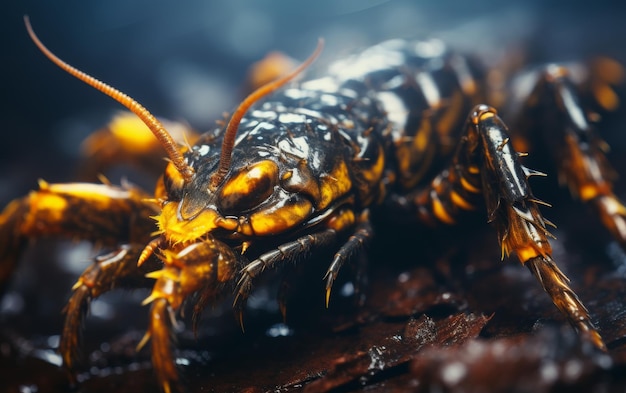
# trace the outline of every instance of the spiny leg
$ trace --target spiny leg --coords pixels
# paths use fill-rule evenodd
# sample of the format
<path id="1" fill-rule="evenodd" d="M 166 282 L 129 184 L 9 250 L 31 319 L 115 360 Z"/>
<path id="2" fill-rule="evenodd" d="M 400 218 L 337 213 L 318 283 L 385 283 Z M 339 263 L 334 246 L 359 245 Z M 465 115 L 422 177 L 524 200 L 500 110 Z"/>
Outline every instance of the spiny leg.
<path id="1" fill-rule="evenodd" d="M 544 136 L 541 142 L 551 146 L 550 151 L 558 168 L 560 182 L 568 186 L 572 195 L 593 207 L 600 217 L 602 223 L 622 246 L 626 248 L 626 208 L 623 203 L 613 192 L 613 183 L 617 176 L 615 171 L 609 163 L 605 155 L 609 147 L 599 136 L 589 118 L 589 112 L 584 106 L 581 94 L 575 85 L 568 70 L 563 66 L 551 65 L 546 67 L 538 77 L 535 87 L 527 98 L 520 120 L 521 125 L 529 140 L 536 140 L 539 135 Z M 607 100 L 601 98 L 613 92 L 607 84 L 593 87 L 592 94 L 597 95 L 604 91 L 598 98 L 608 105 Z"/>
<path id="2" fill-rule="evenodd" d="M 547 221 L 541 215 L 538 205 L 544 203 L 534 197 L 526 180 L 529 176 L 541 174 L 525 167 L 518 162 L 518 154 L 514 149 L 508 136 L 508 130 L 493 108 L 482 105 L 474 108 L 468 119 L 465 133 L 450 166 L 434 179 L 430 186 L 404 196 L 397 196 L 389 199 L 402 216 L 411 213 L 426 223 L 454 224 L 457 218 L 463 211 L 473 209 L 481 196 L 485 200 L 489 221 L 496 227 L 503 254 L 515 253 L 523 264 L 527 264 L 557 307 L 577 330 L 589 337 L 598 348 L 605 349 L 604 344 L 592 322 L 587 310 L 569 286 L 567 277 L 558 269 L 551 256 L 552 250 L 548 239 L 552 236 L 546 228 Z"/>
<path id="3" fill-rule="evenodd" d="M 538 174 L 525 168 L 517 162 L 518 155 L 509 140 L 506 127 L 491 109 L 479 108 L 471 117 L 476 130 L 483 135 L 483 142 L 485 146 L 485 159 L 482 180 L 489 217 L 496 227 L 504 253 L 515 252 L 522 263 L 526 264 L 548 294 L 557 308 L 566 316 L 575 329 L 588 338 L 599 349 L 606 350 L 605 344 L 596 329 L 586 308 L 569 285 L 569 279 L 560 270 L 551 257 L 552 250 L 548 238 L 553 237 L 546 229 L 546 221 L 539 212 L 538 205 L 542 203 L 534 197 L 526 180 L 528 175 Z M 497 184 L 499 189 L 489 189 Z"/>
<path id="4" fill-rule="evenodd" d="M 341 268 L 346 261 L 349 260 L 365 246 L 373 237 L 373 230 L 367 209 L 359 218 L 355 230 L 346 243 L 342 245 L 340 249 L 336 252 L 332 261 L 326 273 L 324 278 L 326 281 L 326 295 L 325 299 L 326 303 L 326 307 L 328 307 L 329 303 L 332 286 Z M 360 274 L 356 276 L 359 278 Z"/>
<path id="5" fill-rule="evenodd" d="M 145 201 L 148 195 L 137 189 L 116 187 L 107 185 L 73 183 L 67 184 L 49 184 L 41 181 L 39 190 L 31 192 L 28 196 L 15 200 L 8 205 L 0 216 L 0 238 L 4 239 L 0 246 L 0 285 L 5 285 L 18 260 L 22 249 L 29 239 L 45 236 L 61 236 L 76 239 L 89 240 L 105 246 L 116 247 L 118 243 L 131 243 L 140 244 L 147 241 L 154 225 L 150 217 L 156 212 L 156 207 Z M 132 275 L 131 271 L 136 268 L 136 256 L 130 264 L 132 258 L 125 256 L 133 251 L 122 246 L 117 252 L 99 261 L 82 275 L 66 308 L 66 320 L 60 344 L 60 350 L 66 367 L 71 370 L 74 366 L 77 353 L 81 322 L 86 312 L 90 298 L 96 297 L 117 280 L 116 274 L 121 274 L 125 268 L 127 274 Z M 126 264 L 112 263 L 118 259 L 125 260 Z M 121 265 L 127 266 L 119 271 Z M 106 266 L 103 272 L 99 272 Z"/>
<path id="6" fill-rule="evenodd" d="M 73 239 L 89 240 L 105 246 L 115 246 L 119 243 L 147 243 L 154 228 L 154 223 L 150 216 L 156 213 L 158 207 L 147 201 L 148 195 L 137 189 L 85 183 L 51 184 L 41 181 L 39 189 L 22 198 L 12 201 L 0 215 L 0 291 L 1 295 L 28 239 L 46 236 L 60 236 Z"/>
<path id="7" fill-rule="evenodd" d="M 114 251 L 96 258 L 95 263 L 87 268 L 82 274 L 73 287 L 73 292 L 64 311 L 66 316 L 59 346 L 59 350 L 64 361 L 64 365 L 72 375 L 78 355 L 79 344 L 81 333 L 82 323 L 87 313 L 90 301 L 115 288 L 149 288 L 153 282 L 144 276 L 149 272 L 157 269 L 161 266 L 155 259 L 151 259 L 140 267 L 136 265 L 143 246 L 139 245 L 122 245 Z"/>
<path id="8" fill-rule="evenodd" d="M 269 268 L 274 268 L 278 263 L 292 262 L 310 252 L 314 249 L 328 245 L 335 241 L 337 237 L 337 231 L 331 228 L 311 234 L 303 236 L 293 241 L 285 243 L 277 247 L 276 249 L 263 254 L 256 259 L 249 263 L 242 269 L 242 273 L 236 288 L 236 294 L 233 306 L 234 310 L 238 314 L 240 322 L 242 322 L 242 313 L 253 286 L 253 280 L 265 270 Z"/>
<path id="9" fill-rule="evenodd" d="M 566 315 L 575 328 L 583 335 L 587 337 L 595 346 L 603 350 L 606 350 L 605 344 L 592 323 L 589 322 L 589 315 L 586 308 L 568 285 L 569 280 L 560 270 L 551 258 L 547 257 L 536 257 L 528 260 L 525 264 L 541 284 L 544 290 L 549 294 L 557 308 Z"/>
<path id="10" fill-rule="evenodd" d="M 196 294 L 203 300 L 203 305 L 225 294 L 227 286 L 232 288 L 236 275 L 241 268 L 241 260 L 230 247 L 215 239 L 210 238 L 205 241 L 189 245 L 173 251 L 167 249 L 163 250 L 162 260 L 164 264 L 163 268 L 149 273 L 147 277 L 156 279 L 152 292 L 143 304 L 151 303 L 149 327 L 145 336 L 139 344 L 138 349 L 146 344 L 148 340 L 152 339 L 152 362 L 158 381 L 164 392 L 170 393 L 173 387 L 177 387 L 179 379 L 173 354 L 171 341 L 176 323 L 175 316 L 180 310 L 184 302 Z"/>

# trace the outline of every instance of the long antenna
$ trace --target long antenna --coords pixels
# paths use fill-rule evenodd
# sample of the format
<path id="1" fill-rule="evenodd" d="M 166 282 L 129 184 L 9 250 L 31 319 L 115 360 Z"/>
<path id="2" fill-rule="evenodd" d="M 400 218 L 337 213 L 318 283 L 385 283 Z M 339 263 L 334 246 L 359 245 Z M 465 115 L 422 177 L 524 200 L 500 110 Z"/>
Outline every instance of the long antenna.
<path id="1" fill-rule="evenodd" d="M 223 141 L 218 169 L 211 178 L 210 188 L 215 189 L 223 181 L 230 167 L 235 138 L 240 122 L 248 109 L 256 102 L 260 99 L 275 91 L 290 81 L 301 73 L 318 57 L 322 50 L 325 42 L 320 38 L 315 50 L 309 58 L 290 73 L 274 81 L 268 83 L 260 87 L 244 99 L 232 116 L 226 128 Z"/>
<path id="2" fill-rule="evenodd" d="M 195 172 L 186 162 L 182 154 L 178 149 L 178 145 L 160 122 L 144 107 L 135 100 L 127 95 L 103 82 L 79 70 L 60 59 L 47 48 L 39 39 L 35 33 L 30 23 L 29 17 L 25 14 L 24 21 L 29 35 L 32 40 L 44 55 L 63 70 L 80 80 L 94 88 L 116 100 L 138 116 L 152 132 L 164 148 L 170 160 L 186 182 L 191 181 Z"/>

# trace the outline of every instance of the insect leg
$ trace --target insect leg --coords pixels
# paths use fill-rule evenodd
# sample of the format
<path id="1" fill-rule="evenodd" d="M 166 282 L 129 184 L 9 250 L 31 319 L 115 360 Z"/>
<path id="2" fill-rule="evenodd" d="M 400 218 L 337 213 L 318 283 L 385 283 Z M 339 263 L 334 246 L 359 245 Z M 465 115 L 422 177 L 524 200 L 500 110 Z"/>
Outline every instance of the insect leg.
<path id="1" fill-rule="evenodd" d="M 164 265 L 162 269 L 153 271 L 146 276 L 156 280 L 152 292 L 143 304 L 151 303 L 149 327 L 145 336 L 137 347 L 142 348 L 151 338 L 152 342 L 152 362 L 158 380 L 164 392 L 169 393 L 177 384 L 179 379 L 174 360 L 171 341 L 176 321 L 175 314 L 179 312 L 184 301 L 194 294 L 198 294 L 202 304 L 206 304 L 210 300 L 214 300 L 225 293 L 224 288 L 233 284 L 236 275 L 241 267 L 241 260 L 230 247 L 215 239 L 210 238 L 205 241 L 192 244 L 176 251 L 164 249 L 161 258 Z"/>
<path id="2" fill-rule="evenodd" d="M 613 192 L 613 182 L 617 176 L 604 154 L 608 151 L 608 145 L 599 137 L 586 112 L 576 87 L 565 66 L 549 65 L 540 75 L 533 90 L 527 98 L 519 121 L 531 140 L 539 135 L 543 136 L 543 143 L 555 147 L 549 149 L 558 168 L 560 182 L 568 186 L 572 195 L 593 207 L 600 217 L 602 223 L 622 246 L 626 248 L 626 206 Z"/>
<path id="3" fill-rule="evenodd" d="M 148 288 L 154 283 L 145 277 L 148 272 L 158 269 L 159 265 L 155 259 L 151 259 L 140 267 L 137 267 L 137 261 L 144 246 L 136 245 L 123 245 L 111 253 L 97 257 L 94 264 L 88 267 L 79 278 L 73 288 L 73 292 L 64 311 L 66 316 L 59 346 L 59 351 L 64 361 L 64 365 L 68 370 L 73 371 L 78 354 L 80 336 L 82 324 L 92 300 L 117 287 L 138 288 Z"/>
<path id="4" fill-rule="evenodd" d="M 535 198 L 527 182 L 527 178 L 538 173 L 521 165 L 518 160 L 519 155 L 514 149 L 508 135 L 508 130 L 493 108 L 482 105 L 474 108 L 468 119 L 464 136 L 450 166 L 445 170 L 427 187 L 407 195 L 391 198 L 398 208 L 405 213 L 412 210 L 423 222 L 454 224 L 458 215 L 464 210 L 473 209 L 481 194 L 485 202 L 489 221 L 495 226 L 503 254 L 515 253 L 523 264 L 527 265 L 557 307 L 578 331 L 588 336 L 597 347 L 604 349 L 604 344 L 593 324 L 586 308 L 569 286 L 567 277 L 561 272 L 552 259 L 552 250 L 548 239 L 552 236 L 545 227 L 548 223 L 540 213 L 538 206 L 542 202 Z"/>
<path id="5" fill-rule="evenodd" d="M 45 236 L 62 236 L 67 238 L 89 240 L 105 246 L 115 246 L 119 243 L 148 243 L 149 235 L 154 229 L 154 221 L 149 217 L 157 212 L 157 207 L 146 201 L 147 195 L 135 188 L 125 188 L 103 185 L 75 183 L 63 184 L 51 184 L 41 181 L 39 190 L 32 192 L 25 197 L 12 201 L 0 215 L 0 293 L 3 291 L 18 261 L 22 251 L 29 239 Z"/>
<path id="6" fill-rule="evenodd" d="M 269 268 L 273 268 L 280 263 L 291 262 L 315 249 L 332 243 L 337 237 L 337 230 L 329 228 L 322 231 L 303 236 L 293 241 L 285 243 L 277 247 L 276 249 L 263 254 L 256 259 L 249 263 L 243 268 L 242 273 L 236 288 L 236 294 L 233 306 L 234 310 L 239 315 L 240 323 L 242 320 L 242 313 L 253 286 L 253 280 L 265 270 Z"/>
<path id="7" fill-rule="evenodd" d="M 326 305 L 328 308 L 332 286 L 339 272 L 345 261 L 351 259 L 352 256 L 363 248 L 363 246 L 371 240 L 373 236 L 373 230 L 367 209 L 360 217 L 354 232 L 347 241 L 335 254 L 333 260 L 330 265 L 325 276 L 326 284 Z"/>

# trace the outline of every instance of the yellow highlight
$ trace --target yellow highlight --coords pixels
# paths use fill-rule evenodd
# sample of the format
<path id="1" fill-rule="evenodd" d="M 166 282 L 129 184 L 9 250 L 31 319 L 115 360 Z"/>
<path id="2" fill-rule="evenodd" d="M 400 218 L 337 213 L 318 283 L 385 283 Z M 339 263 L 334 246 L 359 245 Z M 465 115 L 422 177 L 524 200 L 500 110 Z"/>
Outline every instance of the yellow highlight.
<path id="1" fill-rule="evenodd" d="M 124 200 L 129 199 L 132 195 L 132 191 L 104 184 L 82 183 L 49 184 L 45 183 L 45 187 L 42 187 L 42 191 L 48 191 L 55 194 L 64 195 L 73 197 L 96 203 L 105 204 L 109 204 L 113 200 Z"/>
<path id="2" fill-rule="evenodd" d="M 468 172 L 475 175 L 480 173 L 480 171 L 479 167 L 478 167 L 474 165 L 468 167 Z"/>
<path id="3" fill-rule="evenodd" d="M 246 195 L 252 193 L 259 192 L 257 190 L 259 182 L 265 178 L 266 178 L 274 182 L 278 177 L 279 168 L 275 162 L 269 160 L 265 160 L 252 165 L 246 170 L 239 173 L 227 182 L 222 189 L 220 193 L 224 196 L 228 196 L 236 194 Z"/>
<path id="4" fill-rule="evenodd" d="M 449 102 L 449 105 L 444 113 L 438 122 L 437 126 L 437 130 L 440 136 L 445 141 L 450 138 L 450 133 L 454 131 L 454 125 L 459 117 L 464 115 L 463 110 L 464 101 L 463 96 L 460 91 L 455 91 Z"/>
<path id="5" fill-rule="evenodd" d="M 196 240 L 209 233 L 213 230 L 218 227 L 216 223 L 219 217 L 218 213 L 213 210 L 209 209 L 204 210 L 191 220 L 179 220 L 177 216 L 178 203 L 168 203 L 163 208 L 161 214 L 156 217 L 159 229 L 162 231 L 167 240 L 173 243 L 186 243 Z"/>
<path id="6" fill-rule="evenodd" d="M 608 111 L 612 111 L 616 110 L 619 106 L 619 97 L 612 88 L 607 85 L 601 85 L 594 88 L 594 93 L 595 97 L 602 107 Z"/>
<path id="7" fill-rule="evenodd" d="M 526 246 L 524 247 L 518 248 L 514 251 L 520 260 L 522 264 L 523 264 L 530 259 L 533 258 L 544 255 L 538 251 L 535 247 L 530 246 Z"/>
<path id="8" fill-rule="evenodd" d="M 232 231 L 236 230 L 239 224 L 237 220 L 234 218 L 227 218 L 217 217 L 215 222 L 218 227 L 228 230 Z"/>
<path id="9" fill-rule="evenodd" d="M 122 112 L 115 116 L 113 120 L 109 123 L 109 129 L 118 142 L 128 151 L 141 152 L 148 152 L 152 150 L 154 145 L 158 143 L 152 132 L 135 114 L 128 112 Z"/>
<path id="10" fill-rule="evenodd" d="M 579 194 L 582 201 L 588 201 L 598 196 L 599 194 L 598 190 L 596 186 L 592 184 L 588 184 L 581 187 L 580 186 Z"/>
<path id="11" fill-rule="evenodd" d="M 63 197 L 59 195 L 51 193 L 45 192 L 39 193 L 34 193 L 31 200 L 31 204 L 36 210 L 43 211 L 47 211 L 51 213 L 56 217 L 60 218 L 63 214 L 68 205 L 67 200 Z"/>
<path id="12" fill-rule="evenodd" d="M 486 112 L 480 114 L 479 121 L 483 121 L 487 119 L 492 118 L 495 116 L 495 113 L 494 113 L 490 111 L 486 111 Z"/>
<path id="13" fill-rule="evenodd" d="M 340 232 L 349 227 L 353 225 L 355 221 L 355 216 L 353 210 L 345 210 L 338 215 L 329 219 L 327 227 L 333 229 Z"/>
<path id="14" fill-rule="evenodd" d="M 461 185 L 466 191 L 474 193 L 479 193 L 481 190 L 470 183 L 463 177 L 461 177 L 460 180 Z"/>
<path id="15" fill-rule="evenodd" d="M 173 163 L 170 162 L 166 167 L 164 177 L 170 179 L 174 188 L 182 188 L 184 184 L 184 179 L 180 173 L 176 168 Z"/>
<path id="16" fill-rule="evenodd" d="M 413 146 L 416 152 L 423 152 L 427 149 L 430 144 L 431 136 L 432 132 L 431 123 L 427 117 L 425 117 L 421 124 L 416 136 L 414 138 L 413 142 Z"/>
<path id="17" fill-rule="evenodd" d="M 382 175 L 384 169 L 385 161 L 385 157 L 383 147 L 379 146 L 377 158 L 375 163 L 371 167 L 366 170 L 364 170 L 362 175 L 365 180 L 369 183 L 371 183 L 379 181 Z"/>
<path id="18" fill-rule="evenodd" d="M 433 211 L 435 215 L 438 219 L 444 223 L 452 225 L 453 224 L 455 224 L 455 221 L 445 209 L 443 205 L 440 200 L 436 197 L 433 197 L 432 200 Z"/>
<path id="19" fill-rule="evenodd" d="M 453 191 L 450 194 L 451 200 L 455 205 L 465 210 L 473 210 L 474 206 L 467 201 L 460 195 L 457 192 Z"/>
<path id="20" fill-rule="evenodd" d="M 282 206 L 273 210 L 261 211 L 250 216 L 249 220 L 253 234 L 261 236 L 277 234 L 293 228 L 305 220 L 310 214 L 312 210 L 312 204 L 308 200 L 304 199 L 295 203 Z"/>
<path id="21" fill-rule="evenodd" d="M 338 160 L 338 164 L 329 175 L 322 176 L 320 183 L 321 195 L 320 202 L 318 208 L 323 209 L 341 196 L 350 191 L 352 184 L 346 164 L 343 160 Z"/>
<path id="22" fill-rule="evenodd" d="M 62 196 L 49 192 L 47 188 L 46 188 L 38 192 L 31 192 L 28 200 L 30 213 L 25 216 L 24 223 L 24 228 L 35 228 L 40 222 L 44 222 L 48 225 L 51 226 L 63 221 L 68 207 L 68 201 Z"/>

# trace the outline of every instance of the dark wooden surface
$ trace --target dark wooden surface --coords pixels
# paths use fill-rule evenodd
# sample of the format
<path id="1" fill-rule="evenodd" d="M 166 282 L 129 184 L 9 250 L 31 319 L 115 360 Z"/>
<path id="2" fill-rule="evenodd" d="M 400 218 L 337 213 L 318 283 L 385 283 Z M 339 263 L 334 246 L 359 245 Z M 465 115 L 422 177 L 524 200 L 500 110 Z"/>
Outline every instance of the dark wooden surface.
<path id="1" fill-rule="evenodd" d="M 384 228 L 394 236 L 381 235 L 367 252 L 371 263 L 365 305 L 354 305 L 354 296 L 342 296 L 341 288 L 350 277 L 350 268 L 344 270 L 328 311 L 323 306 L 322 274 L 328 260 L 322 256 L 309 262 L 294 278 L 285 324 L 277 310 L 274 293 L 278 277 L 270 277 L 260 285 L 245 316 L 246 333 L 242 332 L 229 309 L 231 298 L 206 313 L 196 339 L 187 328 L 178 334 L 180 370 L 189 391 L 239 392 L 292 391 L 318 392 L 501 391 L 539 392 L 592 391 L 623 391 L 626 387 L 626 279 L 623 253 L 606 239 L 603 231 L 579 205 L 567 201 L 553 211 L 564 214 L 555 247 L 555 257 L 590 310 L 608 346 L 608 354 L 598 353 L 572 331 L 529 273 L 514 260 L 500 261 L 494 233 L 480 218 L 451 230 L 427 231 L 416 228 Z M 60 331 L 62 304 L 72 280 L 70 276 L 55 277 L 54 264 L 44 264 L 38 250 L 54 246 L 44 244 L 29 256 L 38 267 L 19 274 L 38 274 L 36 282 L 21 288 L 26 305 L 21 313 L 5 316 L 0 332 L 0 372 L 5 390 L 16 393 L 30 387 L 42 393 L 71 390 L 54 352 L 55 335 Z M 145 294 L 110 296 L 96 306 L 101 309 L 86 322 L 84 361 L 77 392 L 128 392 L 156 390 L 146 349 L 137 354 L 133 349 L 142 335 L 147 309 L 136 305 Z"/>

